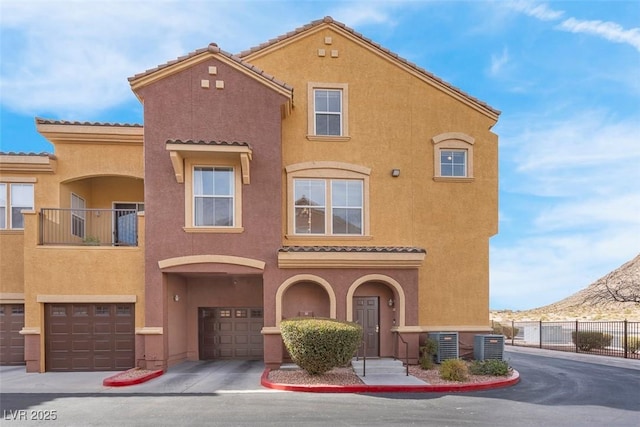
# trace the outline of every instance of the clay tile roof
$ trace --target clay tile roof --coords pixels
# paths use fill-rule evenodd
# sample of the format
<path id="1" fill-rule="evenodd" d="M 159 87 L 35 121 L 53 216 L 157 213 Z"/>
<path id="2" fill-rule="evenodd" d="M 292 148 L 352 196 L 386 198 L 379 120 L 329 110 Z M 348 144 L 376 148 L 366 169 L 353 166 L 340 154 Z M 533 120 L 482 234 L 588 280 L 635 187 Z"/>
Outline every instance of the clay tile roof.
<path id="1" fill-rule="evenodd" d="M 35 120 L 37 124 L 67 125 L 84 126 L 106 126 L 129 127 L 143 127 L 142 124 L 116 123 L 100 122 L 85 122 L 73 121 L 57 120 L 47 119 L 36 117 Z"/>
<path id="2" fill-rule="evenodd" d="M 247 142 L 242 142 L 234 141 L 230 142 L 226 141 L 208 141 L 198 140 L 200 141 L 189 140 L 171 139 L 166 141 L 166 144 L 171 144 L 194 145 L 206 145 L 229 146 L 241 146 L 250 147 Z"/>
<path id="3" fill-rule="evenodd" d="M 168 67 L 203 53 L 208 52 L 221 55 L 235 62 L 251 72 L 257 74 L 289 91 L 293 91 L 293 87 L 292 87 L 270 75 L 257 67 L 244 61 L 239 57 L 223 50 L 219 48 L 216 43 L 211 43 L 205 48 L 199 49 L 173 60 L 128 78 L 130 82 Z"/>
<path id="4" fill-rule="evenodd" d="M 472 96 L 458 88 L 450 84 L 421 67 L 401 57 L 397 54 L 368 38 L 342 23 L 334 20 L 331 16 L 327 16 L 322 19 L 316 20 L 309 23 L 283 35 L 279 36 L 257 46 L 241 52 L 237 55 L 242 58 L 280 42 L 288 39 L 315 27 L 326 23 L 335 25 L 348 32 L 362 41 L 400 62 L 457 93 L 482 106 L 497 115 L 501 112 L 495 109 L 484 102 Z"/>
<path id="5" fill-rule="evenodd" d="M 4 152 L 0 151 L 0 155 L 7 156 L 24 156 L 43 157 L 47 157 L 54 160 L 56 159 L 55 155 L 45 152 L 36 153 L 34 152 Z"/>
<path id="6" fill-rule="evenodd" d="M 284 246 L 279 249 L 279 252 L 348 252 L 371 253 L 426 253 L 426 250 L 418 247 L 393 247 L 379 246 L 371 247 L 349 246 Z"/>

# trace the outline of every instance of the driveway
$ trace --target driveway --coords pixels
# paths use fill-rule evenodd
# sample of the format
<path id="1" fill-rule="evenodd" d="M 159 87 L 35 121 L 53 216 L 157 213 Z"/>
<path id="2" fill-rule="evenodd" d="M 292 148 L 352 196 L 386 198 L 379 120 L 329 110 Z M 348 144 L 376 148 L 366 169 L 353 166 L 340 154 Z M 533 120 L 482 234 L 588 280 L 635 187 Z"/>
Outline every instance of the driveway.
<path id="1" fill-rule="evenodd" d="M 12 379 L 6 385 L 4 371 L 0 379 L 0 407 L 5 425 L 36 425 L 32 418 L 24 419 L 24 423 L 6 420 L 18 413 L 30 417 L 55 412 L 58 424 L 67 426 L 106 425 L 158 426 L 167 425 L 274 426 L 440 426 L 533 427 L 596 426 L 637 427 L 640 416 L 640 361 L 605 358 L 589 359 L 569 353 L 507 348 L 506 358 L 521 375 L 521 382 L 510 388 L 464 393 L 328 394 L 281 392 L 263 389 L 258 385 L 263 366 L 259 364 L 237 362 L 218 368 L 220 362 L 185 364 L 148 383 L 135 386 L 89 392 L 52 392 L 42 388 L 22 393 Z M 34 376 L 33 382 L 49 374 L 22 374 Z M 217 378 L 208 369 L 217 370 Z"/>

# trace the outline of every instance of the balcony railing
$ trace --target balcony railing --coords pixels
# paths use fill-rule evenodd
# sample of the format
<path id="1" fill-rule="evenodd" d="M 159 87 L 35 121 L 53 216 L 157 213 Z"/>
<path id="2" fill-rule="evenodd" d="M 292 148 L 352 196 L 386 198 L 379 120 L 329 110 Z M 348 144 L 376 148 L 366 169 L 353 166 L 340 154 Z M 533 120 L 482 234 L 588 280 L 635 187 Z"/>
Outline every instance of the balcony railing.
<path id="1" fill-rule="evenodd" d="M 39 214 L 40 236 L 40 245 L 103 246 L 138 246 L 138 226 L 137 211 L 133 209 L 72 209 L 42 208 Z"/>

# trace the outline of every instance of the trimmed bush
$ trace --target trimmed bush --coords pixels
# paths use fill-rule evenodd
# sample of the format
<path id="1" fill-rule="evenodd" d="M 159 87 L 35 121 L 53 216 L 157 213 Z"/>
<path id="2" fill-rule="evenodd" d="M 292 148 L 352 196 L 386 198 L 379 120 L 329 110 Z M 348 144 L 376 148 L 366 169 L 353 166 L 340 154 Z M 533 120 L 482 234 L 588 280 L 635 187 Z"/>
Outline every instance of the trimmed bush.
<path id="1" fill-rule="evenodd" d="M 309 318 L 302 318 L 282 321 L 281 326 L 282 337 L 285 345 L 294 362 L 312 376 L 322 374 L 336 367 L 348 366 L 361 341 L 362 333 L 362 327 L 355 323 L 338 321 L 331 319 Z"/>
<path id="2" fill-rule="evenodd" d="M 468 378 L 468 368 L 466 362 L 460 359 L 447 359 L 442 362 L 439 369 L 440 377 L 445 380 L 462 382 Z"/>
<path id="3" fill-rule="evenodd" d="M 519 330 L 519 328 L 514 328 L 510 326 L 499 324 L 493 326 L 492 330 L 494 335 L 495 334 L 500 335 L 504 335 L 506 338 L 511 339 L 518 334 Z"/>
<path id="4" fill-rule="evenodd" d="M 574 330 L 572 333 L 572 342 L 577 345 L 578 349 L 584 351 L 589 351 L 593 349 L 603 349 L 610 345 L 612 341 L 612 335 L 600 332 L 592 331 L 578 331 L 577 334 Z"/>
<path id="5" fill-rule="evenodd" d="M 429 338 L 431 339 L 427 339 L 424 346 L 420 347 L 420 354 L 419 363 L 422 369 L 427 370 L 431 369 L 434 365 L 435 356 L 437 353 L 438 347 L 438 343 L 436 340 Z"/>
<path id="6" fill-rule="evenodd" d="M 473 361 L 469 368 L 469 372 L 474 375 L 481 375 L 504 376 L 508 376 L 510 369 L 508 364 L 506 361 L 493 359 L 488 359 L 486 360 L 477 360 Z"/>
<path id="7" fill-rule="evenodd" d="M 640 336 L 627 335 L 627 348 L 629 352 L 634 353 L 638 352 L 640 349 Z"/>

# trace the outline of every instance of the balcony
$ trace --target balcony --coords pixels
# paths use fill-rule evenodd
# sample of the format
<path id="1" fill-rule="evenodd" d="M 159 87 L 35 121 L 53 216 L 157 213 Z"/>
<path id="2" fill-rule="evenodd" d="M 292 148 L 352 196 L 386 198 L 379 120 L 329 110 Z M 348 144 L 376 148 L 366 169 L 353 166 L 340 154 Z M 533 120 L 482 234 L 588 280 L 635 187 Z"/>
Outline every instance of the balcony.
<path id="1" fill-rule="evenodd" d="M 138 221 L 136 209 L 76 209 L 42 208 L 39 214 L 39 245 L 94 246 L 138 246 Z"/>

